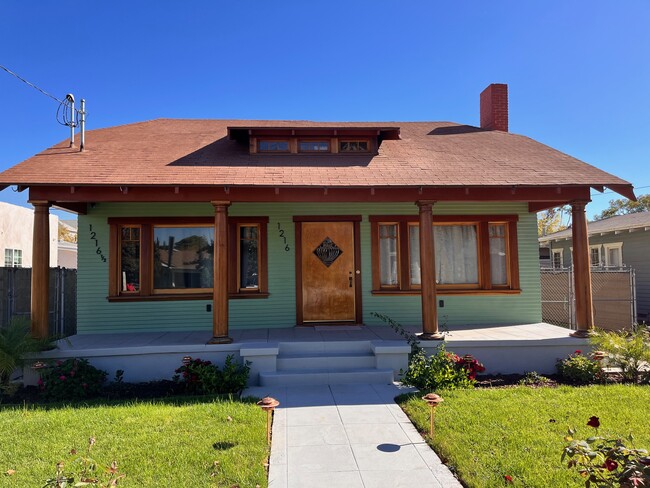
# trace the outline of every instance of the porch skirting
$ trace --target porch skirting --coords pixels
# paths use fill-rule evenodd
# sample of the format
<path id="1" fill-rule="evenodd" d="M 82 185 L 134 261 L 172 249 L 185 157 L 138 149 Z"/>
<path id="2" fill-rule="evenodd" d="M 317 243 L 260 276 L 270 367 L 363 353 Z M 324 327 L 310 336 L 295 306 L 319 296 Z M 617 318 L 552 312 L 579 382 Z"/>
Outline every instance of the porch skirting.
<path id="1" fill-rule="evenodd" d="M 228 355 L 234 355 L 236 359 L 252 361 L 250 384 L 255 385 L 269 381 L 282 381 L 299 382 L 297 373 L 311 374 L 313 380 L 321 383 L 378 382 L 390 381 L 389 371 L 395 380 L 399 380 L 399 370 L 406 367 L 410 348 L 405 340 L 387 326 L 351 326 L 347 327 L 296 327 L 273 329 L 247 329 L 231 330 L 232 344 L 206 344 L 212 338 L 211 331 L 77 335 L 58 341 L 57 349 L 30 356 L 34 360 L 57 360 L 75 357 L 86 358 L 95 366 L 106 371 L 110 380 L 118 369 L 124 370 L 124 381 L 137 382 L 171 379 L 185 356 L 209 360 L 221 366 Z M 485 365 L 487 374 L 506 374 L 533 371 L 543 374 L 555 373 L 555 362 L 579 349 L 586 353 L 589 347 L 588 340 L 569 337 L 565 328 L 544 323 L 503 326 L 456 326 L 445 334 L 445 348 L 459 355 L 472 354 Z M 34 385 L 39 377 L 31 367 L 25 366 L 23 382 Z M 420 345 L 432 354 L 442 341 L 421 341 Z M 358 375 L 360 371 L 381 372 L 380 376 Z M 406 327 L 412 333 L 420 332 L 421 326 Z M 287 373 L 281 380 L 274 379 L 283 370 Z"/>

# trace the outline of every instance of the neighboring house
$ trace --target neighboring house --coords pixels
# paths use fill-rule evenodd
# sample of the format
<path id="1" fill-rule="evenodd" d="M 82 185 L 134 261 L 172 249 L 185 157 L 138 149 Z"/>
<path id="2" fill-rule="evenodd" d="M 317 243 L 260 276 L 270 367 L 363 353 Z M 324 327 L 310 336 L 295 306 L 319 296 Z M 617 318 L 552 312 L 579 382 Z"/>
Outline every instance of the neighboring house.
<path id="1" fill-rule="evenodd" d="M 633 268 L 635 272 L 636 284 L 637 316 L 646 320 L 650 317 L 650 211 L 612 217 L 607 219 L 590 222 L 588 226 L 589 230 L 589 252 L 590 264 L 595 267 L 616 268 L 624 266 Z M 573 264 L 572 253 L 572 235 L 571 228 L 539 238 L 541 249 L 546 249 L 549 256 L 548 267 L 556 268 L 569 267 Z"/>
<path id="2" fill-rule="evenodd" d="M 0 257 L 5 257 L 2 266 L 9 267 L 24 267 L 28 268 L 32 266 L 33 236 L 34 213 L 32 209 L 11 204 L 4 202 L 0 202 Z M 59 219 L 56 215 L 49 215 L 49 259 L 48 266 L 56 267 L 58 262 L 57 249 L 57 231 Z"/>
<path id="3" fill-rule="evenodd" d="M 77 220 L 60 220 L 59 225 L 58 248 L 58 265 L 63 268 L 72 269 L 77 269 L 77 244 L 78 222 Z"/>
<path id="4" fill-rule="evenodd" d="M 337 122 L 162 119 L 89 131 L 85 151 L 61 143 L 0 174 L 0 184 L 28 188 L 38 232 L 47 232 L 47 214 L 51 204 L 79 214 L 78 324 L 79 334 L 197 330 L 212 331 L 212 343 L 230 343 L 229 330 L 329 324 L 382 324 L 371 312 L 385 313 L 401 323 L 421 325 L 424 339 L 440 338 L 437 314 L 445 315 L 448 328 L 464 324 L 533 324 L 541 321 L 541 308 L 536 211 L 564 204 L 573 205 L 574 234 L 580 255 L 587 254 L 584 210 L 592 188 L 608 188 L 634 199 L 631 184 L 527 137 L 508 133 L 507 86 L 491 84 L 481 95 L 481 128 L 449 122 Z M 577 303 L 579 336 L 592 326 L 590 293 L 583 293 Z M 37 303 L 32 310 L 34 332 L 41 335 L 46 310 Z M 588 289 L 588 267 L 576 266 L 576 287 Z M 34 288 L 47 295 L 35 265 Z"/>

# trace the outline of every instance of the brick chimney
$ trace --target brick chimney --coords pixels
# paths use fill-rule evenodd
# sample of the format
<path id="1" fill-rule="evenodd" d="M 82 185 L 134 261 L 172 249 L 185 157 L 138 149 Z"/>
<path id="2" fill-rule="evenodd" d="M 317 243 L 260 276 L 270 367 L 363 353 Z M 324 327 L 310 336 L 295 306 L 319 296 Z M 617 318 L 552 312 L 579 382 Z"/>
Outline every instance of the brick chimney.
<path id="1" fill-rule="evenodd" d="M 496 130 L 508 132 L 508 89 L 507 84 L 490 84 L 480 95 L 480 127 L 484 129 Z"/>

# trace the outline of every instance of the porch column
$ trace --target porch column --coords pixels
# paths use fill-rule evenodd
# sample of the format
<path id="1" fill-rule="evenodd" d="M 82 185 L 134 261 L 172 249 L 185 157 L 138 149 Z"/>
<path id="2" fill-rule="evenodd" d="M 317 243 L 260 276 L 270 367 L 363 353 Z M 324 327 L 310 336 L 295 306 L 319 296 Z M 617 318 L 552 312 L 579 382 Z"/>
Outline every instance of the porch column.
<path id="1" fill-rule="evenodd" d="M 49 211 L 50 203 L 46 201 L 29 201 L 34 207 L 32 266 L 31 291 L 31 332 L 34 337 L 46 339 L 49 335 L 49 286 L 50 244 Z"/>
<path id="2" fill-rule="evenodd" d="M 228 216 L 228 208 L 231 202 L 223 201 L 213 201 L 211 202 L 215 209 L 215 223 L 214 261 L 213 284 L 213 338 L 207 342 L 210 344 L 227 344 L 233 341 L 228 335 L 228 224 L 227 220 Z"/>
<path id="3" fill-rule="evenodd" d="M 440 340 L 445 337 L 439 332 L 438 327 L 436 286 L 435 281 L 436 272 L 435 269 L 435 253 L 433 233 L 433 228 L 432 207 L 435 201 L 418 201 L 419 213 L 420 268 L 421 272 L 421 291 L 423 331 L 418 337 L 423 340 Z"/>
<path id="4" fill-rule="evenodd" d="M 585 208 L 587 202 L 583 201 L 572 202 L 572 229 L 573 255 L 574 276 L 576 319 L 577 330 L 569 335 L 581 338 L 589 336 L 594 327 L 592 299 L 592 293 L 589 250 L 587 223 Z"/>

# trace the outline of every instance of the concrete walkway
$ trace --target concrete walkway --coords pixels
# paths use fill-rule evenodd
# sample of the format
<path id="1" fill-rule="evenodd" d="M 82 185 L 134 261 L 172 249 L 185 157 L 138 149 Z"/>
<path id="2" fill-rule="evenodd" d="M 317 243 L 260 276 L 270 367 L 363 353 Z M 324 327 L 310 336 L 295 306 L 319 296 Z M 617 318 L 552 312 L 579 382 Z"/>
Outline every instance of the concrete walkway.
<path id="1" fill-rule="evenodd" d="M 269 488 L 320 487 L 335 488 L 395 488 L 402 487 L 453 488 L 462 486 L 425 442 L 398 405 L 393 402 L 394 397 L 410 390 L 394 385 L 325 385 L 296 387 L 250 387 L 243 394 L 257 397 L 272 396 L 281 402 L 274 415 L 269 478 Z"/>

